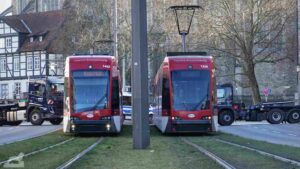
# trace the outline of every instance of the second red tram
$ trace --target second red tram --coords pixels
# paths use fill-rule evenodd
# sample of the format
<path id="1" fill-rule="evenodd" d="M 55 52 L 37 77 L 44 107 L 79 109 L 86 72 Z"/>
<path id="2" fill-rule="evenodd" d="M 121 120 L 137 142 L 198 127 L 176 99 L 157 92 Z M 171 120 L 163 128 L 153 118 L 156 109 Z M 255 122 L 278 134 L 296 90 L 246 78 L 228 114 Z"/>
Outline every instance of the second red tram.
<path id="1" fill-rule="evenodd" d="M 123 122 L 121 103 L 121 96 L 120 75 L 116 60 L 113 56 L 97 55 L 85 55 L 83 56 L 71 56 L 66 59 L 65 74 L 65 95 L 64 118 L 64 132 L 77 133 L 120 133 Z"/>
<path id="2" fill-rule="evenodd" d="M 163 62 L 155 78 L 154 91 L 154 106 L 155 104 L 154 122 L 158 129 L 163 133 L 199 132 L 211 132 L 216 131 L 216 125 L 217 117 L 214 113 L 213 108 L 215 101 L 215 81 L 213 57 L 209 56 L 201 52 L 192 52 L 188 53 L 168 53 Z"/>

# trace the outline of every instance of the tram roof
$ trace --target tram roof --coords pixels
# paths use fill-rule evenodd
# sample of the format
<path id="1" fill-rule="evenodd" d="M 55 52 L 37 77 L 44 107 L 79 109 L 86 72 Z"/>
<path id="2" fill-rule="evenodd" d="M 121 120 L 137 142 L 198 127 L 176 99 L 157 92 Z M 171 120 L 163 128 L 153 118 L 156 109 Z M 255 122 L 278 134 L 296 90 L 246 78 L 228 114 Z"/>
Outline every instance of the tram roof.
<path id="1" fill-rule="evenodd" d="M 213 57 L 209 55 L 205 52 L 168 52 L 167 54 L 167 58 L 197 58 L 212 59 Z"/>
<path id="2" fill-rule="evenodd" d="M 114 56 L 106 55 L 72 55 L 74 56 L 70 56 L 68 57 L 73 59 L 74 58 L 104 58 L 109 59 L 116 58 Z"/>

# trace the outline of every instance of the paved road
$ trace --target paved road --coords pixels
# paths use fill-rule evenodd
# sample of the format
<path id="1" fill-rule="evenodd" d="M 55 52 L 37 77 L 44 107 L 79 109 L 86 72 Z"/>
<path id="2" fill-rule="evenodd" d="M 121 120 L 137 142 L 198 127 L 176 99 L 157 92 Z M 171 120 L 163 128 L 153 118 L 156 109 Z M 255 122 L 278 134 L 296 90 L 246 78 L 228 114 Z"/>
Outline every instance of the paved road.
<path id="1" fill-rule="evenodd" d="M 29 123 L 23 123 L 19 126 L 1 126 L 0 129 L 0 145 L 12 143 L 18 141 L 24 140 L 40 136 L 57 130 L 62 128 L 62 125 L 54 126 L 47 122 L 46 122 L 41 126 L 33 126 Z"/>
<path id="2" fill-rule="evenodd" d="M 300 147 L 300 124 L 286 124 L 272 125 L 266 122 L 236 122 L 231 126 L 220 126 L 220 131 L 247 138 L 264 141 L 277 144 L 280 144 L 293 146 Z"/>

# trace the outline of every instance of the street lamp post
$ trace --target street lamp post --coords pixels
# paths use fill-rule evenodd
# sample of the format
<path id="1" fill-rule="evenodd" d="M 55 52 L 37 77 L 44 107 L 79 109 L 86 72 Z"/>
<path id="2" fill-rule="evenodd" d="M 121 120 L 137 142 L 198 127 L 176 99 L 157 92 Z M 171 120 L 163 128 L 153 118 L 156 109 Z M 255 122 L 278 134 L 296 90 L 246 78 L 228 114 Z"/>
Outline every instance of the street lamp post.
<path id="1" fill-rule="evenodd" d="M 199 9 L 204 9 L 200 6 L 194 5 L 188 5 L 184 6 L 172 6 L 168 8 L 171 10 L 172 10 L 175 16 L 177 28 L 179 33 L 182 37 L 182 44 L 183 52 L 186 52 L 186 37 L 189 33 L 193 18 L 196 10 Z"/>

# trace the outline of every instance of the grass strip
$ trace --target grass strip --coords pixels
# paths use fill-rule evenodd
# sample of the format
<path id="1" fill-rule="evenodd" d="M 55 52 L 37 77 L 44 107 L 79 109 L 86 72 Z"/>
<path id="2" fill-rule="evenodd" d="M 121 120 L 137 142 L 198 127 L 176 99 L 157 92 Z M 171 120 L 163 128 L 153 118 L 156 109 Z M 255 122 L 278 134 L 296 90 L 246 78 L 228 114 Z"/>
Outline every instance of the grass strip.
<path id="1" fill-rule="evenodd" d="M 4 145 L 0 146 L 0 161 L 4 161 L 9 159 L 9 157 L 15 156 L 20 154 L 21 153 L 27 154 L 28 153 L 53 145 L 71 138 L 72 137 L 64 135 L 63 136 L 62 131 L 57 131 L 46 135 L 30 139 L 22 141 Z"/>
<path id="2" fill-rule="evenodd" d="M 235 143 L 242 145 L 260 150 L 273 154 L 286 158 L 291 159 L 296 161 L 300 161 L 300 148 L 284 145 L 274 144 L 262 141 L 258 141 L 250 139 L 243 138 L 238 136 L 236 136 L 229 134 L 223 133 L 221 133 L 215 136 L 218 138 Z"/>
<path id="3" fill-rule="evenodd" d="M 73 164 L 70 168 L 109 169 L 178 169 L 196 169 L 200 168 L 207 169 L 218 169 L 223 168 L 217 164 L 217 163 L 188 145 L 182 142 L 179 137 L 165 136 L 159 133 L 155 127 L 151 127 L 151 145 L 148 149 L 142 150 L 132 150 L 132 130 L 131 126 L 125 126 L 122 133 L 118 136 L 105 138 L 105 140 L 80 160 Z"/>
<path id="4" fill-rule="evenodd" d="M 221 134 L 216 136 L 207 136 L 197 137 L 199 136 L 188 137 L 188 140 L 203 147 L 229 163 L 237 168 L 249 169 L 258 168 L 262 169 L 266 168 L 279 169 L 285 168 L 286 169 L 292 169 L 297 168 L 297 166 L 271 158 L 272 157 L 265 156 L 249 150 L 244 149 L 230 145 L 219 142 L 216 141 L 216 137 L 221 138 L 222 138 Z"/>
<path id="5" fill-rule="evenodd" d="M 57 167 L 69 160 L 88 147 L 92 144 L 97 140 L 97 137 L 78 137 L 73 140 L 62 145 L 39 153 L 31 156 L 25 157 L 23 160 L 25 165 L 24 168 L 27 169 L 42 169 L 40 168 L 47 169 L 52 169 Z M 2 167 L 4 166 L 0 166 L 0 168 Z"/>

